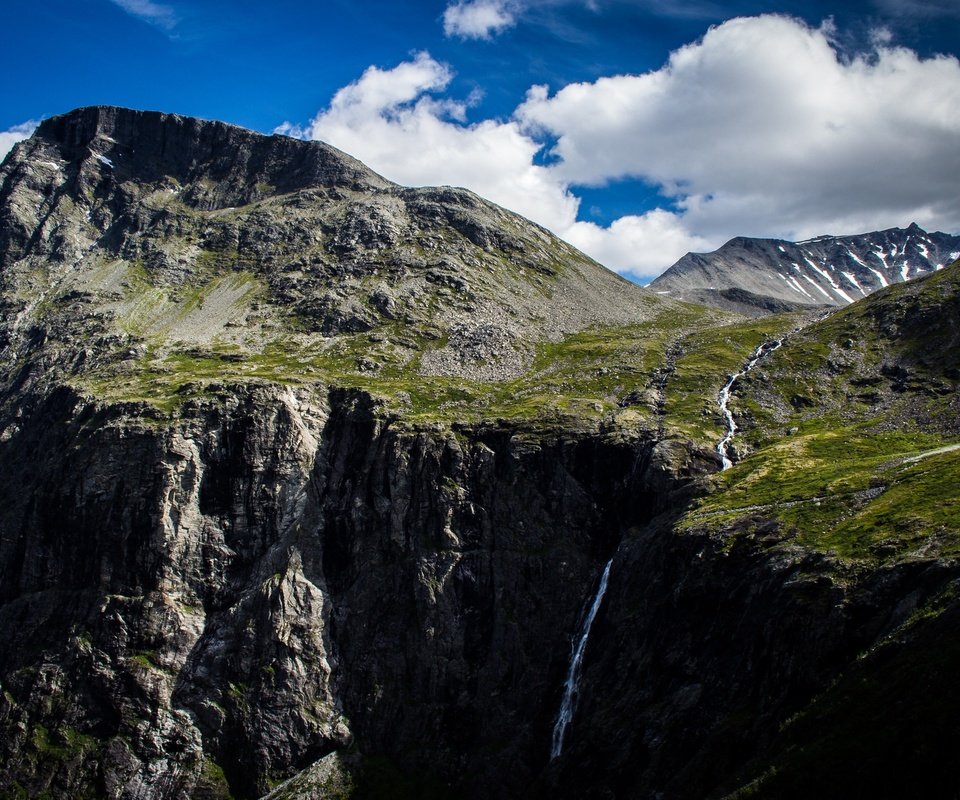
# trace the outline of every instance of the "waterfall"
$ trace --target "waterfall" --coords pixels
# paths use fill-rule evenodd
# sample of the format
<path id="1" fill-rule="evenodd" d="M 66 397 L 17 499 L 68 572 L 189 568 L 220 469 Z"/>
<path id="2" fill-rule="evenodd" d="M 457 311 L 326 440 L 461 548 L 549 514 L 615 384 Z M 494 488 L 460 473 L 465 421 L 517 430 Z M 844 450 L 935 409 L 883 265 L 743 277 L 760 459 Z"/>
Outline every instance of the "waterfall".
<path id="1" fill-rule="evenodd" d="M 731 468 L 733 464 L 728 455 L 729 446 L 737 430 L 733 415 L 728 405 L 732 389 L 737 380 L 751 370 L 760 359 L 779 348 L 783 342 L 783 338 L 763 343 L 758 347 L 751 358 L 741 370 L 730 377 L 718 396 L 718 405 L 726 422 L 727 432 L 717 446 L 717 451 L 721 458 L 723 471 Z"/>
<path id="2" fill-rule="evenodd" d="M 565 733 L 572 719 L 579 688 L 583 658 L 591 628 L 607 589 L 609 574 L 613 559 L 611 558 L 605 565 L 598 588 L 587 613 L 577 638 L 573 644 L 570 663 L 565 681 L 563 697 L 553 731 L 550 760 L 557 758 L 562 750 Z"/>

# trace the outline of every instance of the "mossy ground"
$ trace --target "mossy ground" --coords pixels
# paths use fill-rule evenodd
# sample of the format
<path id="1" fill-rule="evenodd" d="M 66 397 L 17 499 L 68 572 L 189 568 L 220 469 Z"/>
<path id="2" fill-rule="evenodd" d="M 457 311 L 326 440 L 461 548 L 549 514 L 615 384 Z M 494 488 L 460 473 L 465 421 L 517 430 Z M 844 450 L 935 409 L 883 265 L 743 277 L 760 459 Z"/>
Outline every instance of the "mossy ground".
<path id="1" fill-rule="evenodd" d="M 545 341 L 536 345 L 529 369 L 520 378 L 496 383 L 422 374 L 419 362 L 426 351 L 446 343 L 437 331 L 420 331 L 395 324 L 367 332 L 324 338 L 293 332 L 294 322 L 277 326 L 287 332 L 276 334 L 259 348 L 246 347 L 236 342 L 219 340 L 203 347 L 179 345 L 154 336 L 139 358 L 117 362 L 81 377 L 81 387 L 109 401 L 142 401 L 167 414 L 175 414 L 185 400 L 206 395 L 214 386 L 251 381 L 263 381 L 291 385 L 321 385 L 363 389 L 412 422 L 475 422 L 485 419 L 544 420 L 599 417 L 619 411 L 626 396 L 651 386 L 656 369 L 665 362 L 667 351 L 680 332 L 693 326 L 706 314 L 691 307 L 682 314 L 631 326 L 587 329 L 556 342 Z M 722 368 L 713 377 L 699 379 L 699 392 L 707 393 L 710 380 L 723 383 Z M 656 410 L 646 408 L 640 415 L 652 419 Z M 730 363 L 741 358 L 731 346 Z M 746 353 L 753 340 L 740 348 Z"/>
<path id="2" fill-rule="evenodd" d="M 145 305 L 162 306 L 162 313 L 131 306 L 121 322 L 141 335 L 145 350 L 137 358 L 117 360 L 77 377 L 80 387 L 107 401 L 141 401 L 166 418 L 176 416 L 186 400 L 215 396 L 223 387 L 250 382 L 359 389 L 368 392 L 399 420 L 411 423 L 469 424 L 498 420 L 571 427 L 588 423 L 651 428 L 711 449 L 725 432 L 716 396 L 731 374 L 740 370 L 760 343 L 787 335 L 783 346 L 739 381 L 730 404 L 737 417 L 740 460 L 735 468 L 714 478 L 711 490 L 681 523 L 684 528 L 728 529 L 747 515 L 759 513 L 779 522 L 798 543 L 850 559 L 879 559 L 960 552 L 960 510 L 950 491 L 960 477 L 960 455 L 950 452 L 911 462 L 909 458 L 960 440 L 960 431 L 944 429 L 943 420 L 956 417 L 957 374 L 950 348 L 924 347 L 910 327 L 912 315 L 931 316 L 936 342 L 950 335 L 937 320 L 956 296 L 957 270 L 946 270 L 922 282 L 892 288 L 812 324 L 800 315 L 780 315 L 730 324 L 727 316 L 697 306 L 678 306 L 640 325 L 587 329 L 559 340 L 535 343 L 527 372 L 511 381 L 489 382 L 423 374 L 421 357 L 447 343 L 442 329 L 392 322 L 366 332 L 324 337 L 306 330 L 296 316 L 275 310 L 269 326 L 250 338 L 219 336 L 201 345 L 171 339 L 162 320 L 182 321 L 202 312 L 211 297 L 224 295 L 243 306 L 262 288 L 229 258 L 203 256 L 207 278 L 196 289 L 176 293 L 150 286 L 133 265 L 124 279 Z"/>
<path id="3" fill-rule="evenodd" d="M 718 404 L 718 393 L 732 375 L 740 371 L 746 362 L 760 344 L 782 335 L 798 325 L 801 317 L 793 315 L 777 315 L 741 323 L 710 327 L 695 331 L 679 343 L 680 352 L 676 358 L 673 371 L 666 380 L 664 390 L 664 410 L 668 423 L 675 429 L 697 442 L 716 442 L 724 435 L 725 426 Z"/>
<path id="4" fill-rule="evenodd" d="M 960 450 L 923 455 L 945 446 L 942 437 L 922 432 L 883 432 L 839 427 L 834 430 L 791 436 L 755 453 L 730 470 L 714 478 L 714 489 L 684 518 L 683 527 L 722 532 L 733 528 L 736 521 L 758 514 L 778 521 L 792 534 L 791 541 L 847 559 L 884 560 L 909 556 L 947 556 L 960 554 L 960 503 L 954 491 L 960 480 Z"/>
<path id="5" fill-rule="evenodd" d="M 954 556 L 960 552 L 960 504 L 954 494 L 960 475 L 960 450 L 937 451 L 960 442 L 958 395 L 960 387 L 957 350 L 949 344 L 955 334 L 944 322 L 956 317 L 958 270 L 938 272 L 924 280 L 895 286 L 813 324 L 794 335 L 747 377 L 731 403 L 737 414 L 743 458 L 733 469 L 714 477 L 712 490 L 686 517 L 681 526 L 722 533 L 737 530 L 748 516 L 777 520 L 794 542 L 843 558 L 875 562 L 916 557 Z"/>

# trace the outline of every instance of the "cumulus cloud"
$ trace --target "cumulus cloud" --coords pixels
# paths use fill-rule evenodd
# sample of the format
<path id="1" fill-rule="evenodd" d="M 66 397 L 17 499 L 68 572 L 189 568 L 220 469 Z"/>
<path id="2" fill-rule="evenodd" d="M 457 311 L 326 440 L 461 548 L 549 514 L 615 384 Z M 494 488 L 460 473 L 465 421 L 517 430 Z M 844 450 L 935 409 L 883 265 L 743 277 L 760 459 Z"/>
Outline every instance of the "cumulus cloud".
<path id="1" fill-rule="evenodd" d="M 446 7 L 443 17 L 444 31 L 446 35 L 467 39 L 488 39 L 514 25 L 516 21 L 516 4 L 510 0 L 462 0 Z"/>
<path id="2" fill-rule="evenodd" d="M 609 228 L 577 221 L 579 202 L 563 178 L 553 169 L 534 163 L 543 143 L 523 131 L 517 120 L 484 120 L 471 124 L 465 122 L 470 105 L 441 96 L 453 76 L 449 68 L 422 52 L 413 59 L 388 70 L 369 67 L 358 80 L 337 92 L 328 107 L 303 128 L 287 122 L 275 129 L 278 133 L 322 140 L 349 152 L 388 178 L 405 185 L 462 185 L 556 232 L 609 267 L 638 275 L 654 274 L 705 241 L 684 231 L 679 216 L 659 209 L 642 216 L 624 217 Z"/>
<path id="3" fill-rule="evenodd" d="M 2 160 L 16 143 L 29 137 L 40 123 L 36 120 L 31 120 L 14 126 L 5 131 L 0 132 L 0 160 Z"/>
<path id="4" fill-rule="evenodd" d="M 304 130 L 286 124 L 277 129 L 281 133 L 293 133 L 324 141 L 344 149 L 390 179 L 406 185 L 460 185 L 556 230 L 574 222 L 578 203 L 551 171 L 532 162 L 541 144 L 523 133 L 515 121 L 487 120 L 467 125 L 468 104 L 436 96 L 453 78 L 449 68 L 423 53 L 389 71 L 371 67 L 355 82 L 337 92 L 327 109 L 320 112 Z"/>
<path id="5" fill-rule="evenodd" d="M 618 218 L 608 228 L 589 222 L 576 221 L 556 230 L 564 239 L 609 268 L 641 279 L 657 275 L 684 254 L 691 251 L 707 251 L 716 247 L 719 242 L 698 235 L 688 230 L 681 216 L 665 209 L 654 209 L 641 215 L 629 215 Z"/>
<path id="6" fill-rule="evenodd" d="M 566 184 L 601 185 L 610 179 L 635 176 L 657 184 L 679 201 L 685 227 L 709 238 L 722 233 L 798 236 L 899 224 L 915 219 L 925 225 L 955 228 L 960 224 L 960 197 L 954 187 L 960 170 L 960 120 L 953 110 L 960 106 L 960 63 L 954 58 L 919 59 L 914 52 L 881 44 L 871 55 L 841 60 L 826 29 L 813 29 L 796 20 L 777 16 L 734 19 L 710 30 L 702 40 L 675 51 L 662 69 L 647 74 L 619 76 L 565 87 L 551 97 L 544 88 L 534 88 L 515 114 L 527 131 L 557 136 L 555 170 Z"/>
<path id="7" fill-rule="evenodd" d="M 280 130 L 323 139 L 355 155 L 392 180 L 409 185 L 448 184 L 463 185 L 546 226 L 612 268 L 639 276 L 654 276 L 689 250 L 710 250 L 736 234 L 800 239 L 826 233 L 845 234 L 916 222 L 930 229 L 960 230 L 960 198 L 954 185 L 960 166 L 960 63 L 953 57 L 922 58 L 877 36 L 872 54 L 841 58 L 829 27 L 813 28 L 795 19 L 771 15 L 731 20 L 708 31 L 701 40 L 676 50 L 661 69 L 641 75 L 623 75 L 568 86 L 551 95 L 545 87 L 533 87 L 510 119 L 470 121 L 471 104 L 446 96 L 453 72 L 424 53 L 390 70 L 371 68 L 343 90 L 303 129 L 288 125 Z M 607 227 L 577 220 L 577 186 L 597 186 L 631 177 L 659 187 L 670 206 L 620 218 Z M 548 141 L 552 158 L 538 158 Z"/>
<path id="8" fill-rule="evenodd" d="M 148 23 L 169 32 L 176 26 L 178 19 L 172 7 L 149 0 L 109 0 L 128 13 Z"/>

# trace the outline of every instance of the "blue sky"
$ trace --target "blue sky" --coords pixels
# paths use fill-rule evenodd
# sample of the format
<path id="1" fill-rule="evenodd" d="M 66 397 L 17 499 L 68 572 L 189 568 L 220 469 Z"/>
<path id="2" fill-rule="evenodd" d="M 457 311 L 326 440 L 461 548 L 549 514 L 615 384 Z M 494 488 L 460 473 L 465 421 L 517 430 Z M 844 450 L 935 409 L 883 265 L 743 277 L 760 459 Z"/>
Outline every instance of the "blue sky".
<path id="1" fill-rule="evenodd" d="M 612 268 L 642 280 L 660 272 L 687 250 L 710 250 L 736 234 L 801 238 L 822 233 L 852 233 L 916 221 L 927 228 L 960 232 L 960 128 L 956 111 L 960 106 L 960 6 L 952 0 L 862 0 L 853 3 L 678 0 L 460 0 L 428 2 L 254 2 L 250 0 L 10 0 L 3 16 L 7 74 L 0 111 L 0 151 L 25 134 L 39 120 L 86 104 L 113 104 L 219 119 L 261 131 L 327 139 L 401 184 L 463 184 L 549 227 Z"/>

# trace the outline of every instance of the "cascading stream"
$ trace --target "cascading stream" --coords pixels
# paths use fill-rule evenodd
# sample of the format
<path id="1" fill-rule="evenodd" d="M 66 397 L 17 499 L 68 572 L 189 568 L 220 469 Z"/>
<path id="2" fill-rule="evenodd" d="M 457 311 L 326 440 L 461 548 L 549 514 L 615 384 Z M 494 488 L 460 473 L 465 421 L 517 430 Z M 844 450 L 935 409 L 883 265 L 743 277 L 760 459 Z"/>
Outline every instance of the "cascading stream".
<path id="1" fill-rule="evenodd" d="M 737 428 L 733 415 L 728 405 L 732 389 L 738 379 L 747 373 L 764 357 L 779 348 L 783 343 L 783 338 L 763 343 L 758 347 L 749 361 L 740 371 L 732 375 L 719 394 L 718 403 L 722 414 L 726 420 L 727 432 L 717 446 L 717 451 L 721 458 L 723 471 L 731 468 L 733 464 L 728 455 L 729 446 L 735 435 Z"/>
<path id="2" fill-rule="evenodd" d="M 570 664 L 565 681 L 564 693 L 553 732 L 551 748 L 551 760 L 556 759 L 562 751 L 565 733 L 572 719 L 578 693 L 582 669 L 582 663 L 591 628 L 606 592 L 613 558 L 605 564 L 598 588 L 573 647 Z"/>

